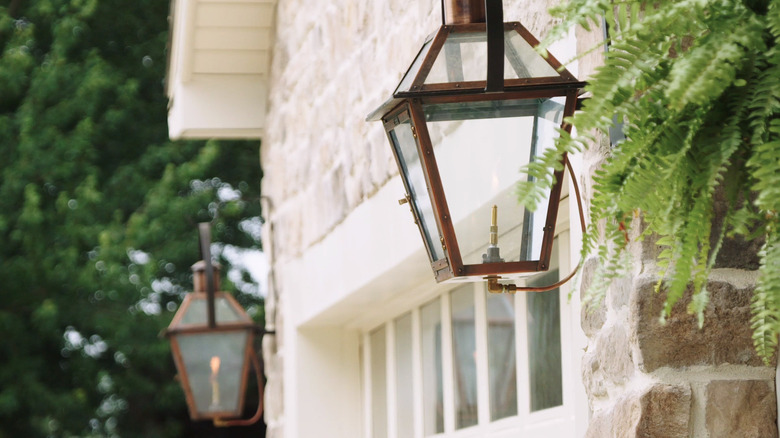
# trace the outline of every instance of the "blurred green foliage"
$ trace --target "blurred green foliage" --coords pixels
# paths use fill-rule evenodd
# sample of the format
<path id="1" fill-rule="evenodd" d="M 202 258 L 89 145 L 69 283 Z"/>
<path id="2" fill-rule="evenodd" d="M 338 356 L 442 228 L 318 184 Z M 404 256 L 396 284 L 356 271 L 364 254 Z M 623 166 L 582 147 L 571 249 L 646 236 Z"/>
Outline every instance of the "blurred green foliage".
<path id="1" fill-rule="evenodd" d="M 0 438 L 93 436 L 168 437 L 213 435 L 206 426 L 190 424 L 166 340 L 159 337 L 191 284 L 190 265 L 198 260 L 197 222 L 213 223 L 213 239 L 218 245 L 258 249 L 260 167 L 257 142 L 170 142 L 167 137 L 167 103 L 164 90 L 169 3 L 164 1 L 72 0 L 14 0 L 0 7 L 0 298 Z M 222 289 L 234 291 L 242 304 L 261 322 L 263 317 L 257 286 L 237 280 L 238 286 L 225 278 Z M 223 270 L 235 269 L 223 258 Z M 243 271 L 234 278 L 248 278 Z"/>

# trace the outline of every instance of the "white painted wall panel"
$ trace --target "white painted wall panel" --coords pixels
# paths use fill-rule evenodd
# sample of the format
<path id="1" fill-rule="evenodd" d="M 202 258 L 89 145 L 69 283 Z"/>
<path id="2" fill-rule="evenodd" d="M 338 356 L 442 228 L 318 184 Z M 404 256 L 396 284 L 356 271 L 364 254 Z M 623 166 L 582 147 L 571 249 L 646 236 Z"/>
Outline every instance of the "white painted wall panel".
<path id="1" fill-rule="evenodd" d="M 196 50 L 194 54 L 193 65 L 193 73 L 217 74 L 253 74 L 258 75 L 267 74 L 269 67 L 269 55 L 268 51 L 260 50 Z"/>
<path id="2" fill-rule="evenodd" d="M 228 50 L 266 50 L 270 49 L 272 37 L 271 28 L 253 27 L 240 28 L 230 27 L 203 27 L 196 30 L 194 41 L 194 48 L 197 50 L 209 49 Z"/>
<path id="3" fill-rule="evenodd" d="M 214 75 L 195 79 L 185 84 L 180 83 L 176 85 L 171 107 L 169 111 L 169 134 L 172 139 L 185 138 L 259 138 L 264 130 L 266 90 L 259 76 Z"/>
<path id="4" fill-rule="evenodd" d="M 207 3 L 201 2 L 198 7 L 197 16 L 195 24 L 198 26 L 208 26 L 217 27 L 224 26 L 247 27 L 270 27 L 273 22 L 273 11 L 274 5 L 267 3 Z"/>

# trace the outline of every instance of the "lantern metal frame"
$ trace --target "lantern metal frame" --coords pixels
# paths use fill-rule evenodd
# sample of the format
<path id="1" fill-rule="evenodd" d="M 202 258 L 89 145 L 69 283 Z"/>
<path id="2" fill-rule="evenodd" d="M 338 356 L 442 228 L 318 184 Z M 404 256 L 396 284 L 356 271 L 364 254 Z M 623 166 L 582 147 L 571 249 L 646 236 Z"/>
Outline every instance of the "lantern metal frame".
<path id="1" fill-rule="evenodd" d="M 517 34 L 532 48 L 540 43 L 520 22 L 503 22 L 502 0 L 450 0 L 442 3 L 443 25 L 428 37 L 390 99 L 366 117 L 368 121 L 382 121 L 404 184 L 406 195 L 399 203 L 408 203 L 420 232 L 437 282 L 464 279 L 485 279 L 494 284 L 503 276 L 547 271 L 549 266 L 565 167 L 570 167 L 567 157 L 563 157 L 560 170 L 554 170 L 555 183 L 550 192 L 539 260 L 527 260 L 499 262 L 491 261 L 479 264 L 464 263 L 442 182 L 423 107 L 432 104 L 474 103 L 561 97 L 565 99 L 561 129 L 570 133 L 571 128 L 565 120 L 576 110 L 578 95 L 585 83 L 577 80 L 552 54 L 542 59 L 556 72 L 556 76 L 538 77 L 520 77 L 525 66 L 508 39 Z M 485 80 L 467 81 L 460 75 L 447 71 L 447 83 L 425 83 L 439 56 L 455 57 L 458 63 L 460 51 L 441 53 L 449 48 L 444 44 L 453 38 L 467 41 L 475 35 L 485 35 L 478 42 L 486 41 L 487 53 Z M 405 160 L 399 152 L 391 134 L 401 123 L 410 123 L 435 220 L 438 236 L 428 236 L 412 185 L 407 178 Z M 504 79 L 505 56 L 519 77 Z M 450 23 L 446 22 L 445 8 L 450 15 Z"/>
<path id="2" fill-rule="evenodd" d="M 210 246 L 210 224 L 202 222 L 199 226 L 200 245 L 202 260 L 193 265 L 193 279 L 195 291 L 187 294 L 167 329 L 162 333 L 171 341 L 171 349 L 179 380 L 185 395 L 190 417 L 193 421 L 204 420 L 212 420 L 216 426 L 247 426 L 256 423 L 261 417 L 263 409 L 263 397 L 264 391 L 263 374 L 260 362 L 254 350 L 255 333 L 262 330 L 249 316 L 232 295 L 226 292 L 217 292 L 219 281 L 218 270 L 211 261 Z M 238 401 L 235 410 L 215 411 L 204 411 L 198 409 L 188 371 L 179 341 L 179 336 L 193 336 L 217 333 L 223 334 L 244 332 L 246 336 L 238 387 Z M 258 408 L 254 416 L 245 420 L 237 419 L 243 412 L 250 365 L 254 369 L 257 377 L 259 395 Z M 193 303 L 206 300 L 206 323 L 188 323 L 184 320 Z M 214 303 L 218 300 L 226 304 L 238 320 L 217 322 Z"/>

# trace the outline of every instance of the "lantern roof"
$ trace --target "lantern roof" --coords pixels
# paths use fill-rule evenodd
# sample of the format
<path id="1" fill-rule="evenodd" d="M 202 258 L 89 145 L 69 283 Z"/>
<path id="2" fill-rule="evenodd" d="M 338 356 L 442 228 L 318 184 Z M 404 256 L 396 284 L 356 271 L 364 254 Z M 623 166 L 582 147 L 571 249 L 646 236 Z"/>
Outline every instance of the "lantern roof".
<path id="1" fill-rule="evenodd" d="M 206 293 L 194 292 L 186 295 L 186 296 L 168 328 L 167 332 L 172 333 L 197 329 L 207 326 L 208 321 L 207 310 L 208 306 Z M 214 302 L 215 318 L 218 327 L 238 328 L 248 326 L 254 326 L 254 323 L 233 296 L 225 292 L 215 292 Z"/>
<path id="2" fill-rule="evenodd" d="M 487 48 L 488 42 L 486 22 L 461 24 L 446 24 L 427 37 L 422 47 L 395 90 L 392 97 L 368 116 L 367 121 L 376 121 L 406 98 L 448 95 L 486 94 L 488 63 Z M 551 53 L 544 57 L 534 49 L 540 42 L 519 22 L 505 22 L 503 26 L 504 51 L 503 92 L 524 91 L 538 89 L 559 89 L 582 88 L 585 83 L 578 81 Z"/>

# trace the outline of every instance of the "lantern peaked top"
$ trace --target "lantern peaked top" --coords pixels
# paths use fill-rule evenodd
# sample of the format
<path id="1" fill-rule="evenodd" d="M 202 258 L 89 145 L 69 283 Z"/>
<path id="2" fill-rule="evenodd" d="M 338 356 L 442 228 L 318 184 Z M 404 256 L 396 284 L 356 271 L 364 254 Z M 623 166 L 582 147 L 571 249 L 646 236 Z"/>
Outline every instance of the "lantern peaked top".
<path id="1" fill-rule="evenodd" d="M 572 128 L 563 120 L 575 112 L 578 95 L 585 83 L 577 80 L 553 55 L 542 56 L 534 49 L 539 41 L 519 22 L 503 22 L 502 0 L 442 0 L 442 26 L 427 38 L 390 98 L 366 117 L 370 121 L 382 121 L 397 162 L 406 193 L 400 203 L 408 203 L 423 240 L 435 278 L 439 282 L 452 280 L 487 281 L 490 292 L 509 292 L 532 289 L 503 284 L 498 281 L 549 270 L 559 204 L 565 191 L 563 166 L 569 164 L 565 155 L 558 170 L 553 170 L 555 183 L 537 212 L 518 204 L 515 188 L 519 182 L 531 180 L 518 171 L 553 147 L 557 135 Z"/>
<path id="2" fill-rule="evenodd" d="M 486 94 L 555 90 L 581 89 L 586 83 L 577 80 L 551 53 L 544 57 L 534 49 L 540 42 L 519 22 L 504 22 L 500 0 L 449 0 L 444 3 L 444 16 L 442 26 L 427 37 L 416 57 L 396 88 L 391 98 L 367 116 L 367 121 L 379 121 L 388 112 L 407 99 L 448 96 L 458 97 L 462 100 L 472 100 Z"/>

